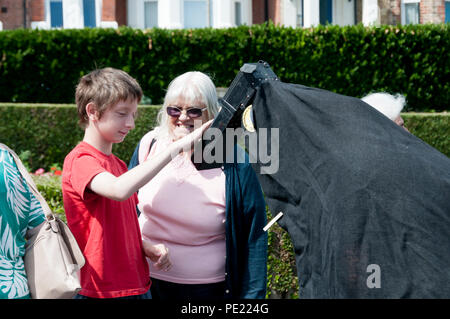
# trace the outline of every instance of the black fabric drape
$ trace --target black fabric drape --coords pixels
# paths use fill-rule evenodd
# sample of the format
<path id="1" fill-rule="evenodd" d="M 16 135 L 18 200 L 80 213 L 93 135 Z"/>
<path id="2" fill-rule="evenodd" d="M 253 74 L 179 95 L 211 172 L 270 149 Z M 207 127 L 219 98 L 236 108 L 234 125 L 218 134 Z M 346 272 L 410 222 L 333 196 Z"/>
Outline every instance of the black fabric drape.
<path id="1" fill-rule="evenodd" d="M 281 210 L 285 215 L 278 222 L 290 235 L 294 246 L 301 298 L 450 298 L 450 159 L 415 136 L 407 132 L 361 100 L 310 87 L 268 80 L 259 87 L 253 102 L 254 121 L 258 130 L 265 128 L 279 128 L 279 170 L 274 174 L 260 174 L 259 178 L 269 207 L 274 216 Z M 255 171 L 260 172 L 261 165 L 255 165 Z"/>

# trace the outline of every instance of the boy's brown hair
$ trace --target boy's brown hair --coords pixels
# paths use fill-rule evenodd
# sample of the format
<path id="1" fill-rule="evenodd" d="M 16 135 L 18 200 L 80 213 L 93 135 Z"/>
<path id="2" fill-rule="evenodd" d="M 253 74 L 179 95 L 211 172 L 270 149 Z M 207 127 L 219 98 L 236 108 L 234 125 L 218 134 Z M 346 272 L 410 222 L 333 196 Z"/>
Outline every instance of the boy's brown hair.
<path id="1" fill-rule="evenodd" d="M 76 88 L 76 92 L 75 96 L 78 112 L 79 120 L 79 124 L 82 128 L 86 128 L 89 122 L 86 110 L 86 105 L 91 102 L 95 105 L 100 117 L 111 106 L 120 101 L 125 101 L 129 99 L 135 100 L 139 103 L 143 94 L 142 90 L 138 82 L 127 73 L 121 70 L 108 67 L 109 68 L 97 69 L 83 76 L 80 80 Z"/>

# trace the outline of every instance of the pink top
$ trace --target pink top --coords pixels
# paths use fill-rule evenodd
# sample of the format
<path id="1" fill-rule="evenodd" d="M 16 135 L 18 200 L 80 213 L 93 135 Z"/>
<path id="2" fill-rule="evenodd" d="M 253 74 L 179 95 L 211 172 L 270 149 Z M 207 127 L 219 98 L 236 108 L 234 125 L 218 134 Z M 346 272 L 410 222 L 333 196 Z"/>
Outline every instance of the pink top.
<path id="1" fill-rule="evenodd" d="M 189 156 L 185 154 L 180 154 L 165 167 L 147 184 L 139 190 L 139 207 L 141 213 L 139 220 L 142 236 L 155 244 L 164 243 L 169 249 L 169 255 L 173 265 L 170 271 L 158 271 L 154 267 L 149 260 L 151 277 L 171 282 L 189 284 L 199 284 L 219 282 L 225 280 L 225 257 L 226 253 L 225 238 L 225 175 L 220 168 L 208 170 L 197 171 L 191 161 Z M 169 140 L 158 140 L 152 147 L 149 155 L 141 154 L 140 161 L 149 160 L 169 144 Z M 152 138 L 148 133 L 143 139 L 140 146 L 147 151 Z"/>

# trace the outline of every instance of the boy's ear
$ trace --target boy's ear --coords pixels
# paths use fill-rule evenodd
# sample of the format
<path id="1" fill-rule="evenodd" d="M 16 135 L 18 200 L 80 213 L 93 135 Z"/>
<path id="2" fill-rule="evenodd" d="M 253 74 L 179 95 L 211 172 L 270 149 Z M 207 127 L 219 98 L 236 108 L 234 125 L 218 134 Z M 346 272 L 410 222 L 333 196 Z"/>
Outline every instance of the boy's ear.
<path id="1" fill-rule="evenodd" d="M 89 102 L 86 106 L 86 113 L 89 120 L 98 120 L 98 112 L 94 103 L 93 102 Z"/>

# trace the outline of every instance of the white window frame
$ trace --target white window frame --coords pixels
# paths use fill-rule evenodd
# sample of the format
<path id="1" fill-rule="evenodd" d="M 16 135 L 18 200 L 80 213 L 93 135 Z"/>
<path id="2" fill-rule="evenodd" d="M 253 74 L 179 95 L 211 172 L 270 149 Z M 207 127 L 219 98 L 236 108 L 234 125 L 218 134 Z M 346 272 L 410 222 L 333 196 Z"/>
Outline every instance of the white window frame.
<path id="1" fill-rule="evenodd" d="M 148 2 L 155 2 L 157 6 L 157 25 L 154 27 L 158 27 L 159 25 L 159 5 L 158 0 L 144 0 L 143 3 L 144 10 L 143 11 L 143 24 L 144 24 L 143 28 L 146 28 L 145 23 L 146 23 L 145 18 L 145 3 Z"/>
<path id="2" fill-rule="evenodd" d="M 234 0 L 232 4 L 232 9 L 233 25 L 236 26 L 244 25 L 245 24 L 244 19 L 244 10 L 242 1 L 238 0 Z M 239 4 L 240 12 L 240 24 L 237 24 L 237 17 L 236 13 L 237 4 Z"/>
<path id="3" fill-rule="evenodd" d="M 252 16 L 252 1 L 250 0 L 205 0 L 207 5 L 207 13 L 210 17 L 206 19 L 206 27 L 223 28 L 233 27 L 235 22 L 234 11 L 234 2 L 237 1 L 241 2 L 242 17 L 242 24 L 250 25 Z M 156 0 L 158 3 L 158 27 L 166 29 L 182 29 L 185 27 L 184 18 L 184 0 Z M 130 27 L 144 29 L 144 0 L 129 0 L 127 3 L 127 23 Z"/>
<path id="4" fill-rule="evenodd" d="M 132 0 L 127 2 L 126 10 L 127 12 L 127 25 L 134 28 L 145 29 L 145 2 L 152 2 L 148 0 Z M 158 1 L 160 0 L 152 0 L 157 2 L 158 13 L 157 16 L 158 23 L 157 27 L 161 27 L 161 11 L 164 8 L 160 8 L 169 0 Z"/>
<path id="5" fill-rule="evenodd" d="M 418 4 L 419 16 L 419 22 L 418 22 L 420 25 L 420 4 L 421 0 L 402 0 L 401 3 L 401 24 L 404 25 L 406 24 L 406 8 L 405 4 Z"/>
<path id="6" fill-rule="evenodd" d="M 205 28 L 210 27 L 213 19 L 211 19 L 211 15 L 214 11 L 213 12 L 213 7 L 211 10 L 211 5 L 215 2 L 208 0 L 191 0 L 192 1 L 204 2 L 206 6 L 206 22 L 205 26 L 198 28 Z M 187 28 L 185 22 L 184 16 L 185 10 L 185 2 L 190 0 L 188 0 L 181 0 L 182 18 L 182 22 L 183 28 Z"/>
<path id="7" fill-rule="evenodd" d="M 213 27 L 214 25 L 214 8 L 215 4 L 214 3 L 221 0 L 207 0 L 207 12 L 208 16 L 207 21 L 207 26 L 209 27 Z"/>
<path id="8" fill-rule="evenodd" d="M 63 10 L 63 28 L 84 28 L 83 1 L 81 0 L 61 0 L 63 4 L 62 6 Z M 50 0 L 44 0 L 44 21 L 31 21 L 31 28 L 44 29 L 52 29 L 51 24 Z M 104 26 L 104 22 L 101 21 L 102 0 L 95 0 L 95 7 L 96 27 L 100 27 Z M 67 18 L 73 16 L 72 7 L 73 4 L 75 4 L 76 8 L 79 12 L 79 15 L 75 16 L 75 22 Z"/>
<path id="9" fill-rule="evenodd" d="M 332 0 L 332 24 L 342 26 L 351 25 L 355 25 L 355 0 Z"/>

